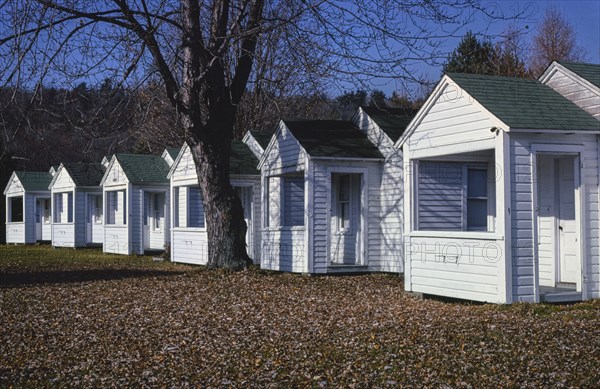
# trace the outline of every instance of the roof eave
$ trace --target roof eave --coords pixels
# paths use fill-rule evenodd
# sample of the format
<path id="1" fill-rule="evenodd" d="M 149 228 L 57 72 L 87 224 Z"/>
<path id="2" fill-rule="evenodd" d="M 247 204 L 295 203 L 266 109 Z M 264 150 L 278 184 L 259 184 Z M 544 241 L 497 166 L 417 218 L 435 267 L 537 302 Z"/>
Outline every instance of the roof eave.
<path id="1" fill-rule="evenodd" d="M 548 84 L 547 83 L 557 71 L 561 71 L 578 82 L 582 84 L 589 90 L 594 92 L 600 96 L 600 88 L 592 83 L 587 79 L 581 76 L 568 68 L 557 62 L 553 61 L 544 72 L 538 79 L 538 81 L 544 84 Z"/>
<path id="2" fill-rule="evenodd" d="M 539 133 L 562 134 L 600 134 L 600 129 L 542 129 L 520 128 L 511 128 L 506 132 L 535 133 Z"/>
<path id="3" fill-rule="evenodd" d="M 168 174 L 167 175 L 167 179 L 169 179 L 170 180 L 172 176 L 175 172 L 178 165 L 181 160 L 183 155 L 185 154 L 185 150 L 186 148 L 190 148 L 188 143 L 184 142 L 181 148 L 179 153 L 171 166 Z"/>
<path id="4" fill-rule="evenodd" d="M 316 156 L 310 155 L 311 160 L 330 160 L 361 161 L 383 161 L 386 159 L 382 156 L 383 157 L 336 157 L 320 156 Z"/>
<path id="5" fill-rule="evenodd" d="M 16 176 L 16 172 L 14 170 L 10 177 L 7 183 L 3 192 L 3 195 L 5 195 L 5 197 L 10 186 L 13 181 L 14 177 Z"/>

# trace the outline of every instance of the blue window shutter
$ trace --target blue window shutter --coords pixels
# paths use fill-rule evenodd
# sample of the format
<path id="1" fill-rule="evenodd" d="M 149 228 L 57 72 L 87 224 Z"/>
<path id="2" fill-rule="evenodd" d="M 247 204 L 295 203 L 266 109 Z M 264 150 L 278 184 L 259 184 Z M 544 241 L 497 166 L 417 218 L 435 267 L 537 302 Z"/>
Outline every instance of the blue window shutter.
<path id="1" fill-rule="evenodd" d="M 201 193 L 200 188 L 196 187 L 189 187 L 188 196 L 188 227 L 205 228 L 205 219 L 203 206 Z"/>
<path id="2" fill-rule="evenodd" d="M 304 177 L 284 177 L 283 192 L 284 190 L 283 197 L 284 226 L 300 226 L 304 225 Z"/>

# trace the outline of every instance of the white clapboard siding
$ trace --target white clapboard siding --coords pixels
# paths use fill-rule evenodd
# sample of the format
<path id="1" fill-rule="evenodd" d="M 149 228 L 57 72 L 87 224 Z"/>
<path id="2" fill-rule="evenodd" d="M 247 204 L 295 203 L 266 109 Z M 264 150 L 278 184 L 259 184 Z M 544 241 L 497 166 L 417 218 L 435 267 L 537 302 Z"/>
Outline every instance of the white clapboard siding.
<path id="1" fill-rule="evenodd" d="M 280 125 L 280 130 L 275 138 L 271 140 L 270 146 L 268 148 L 265 152 L 263 166 L 267 169 L 273 172 L 280 172 L 282 169 L 300 171 L 304 170 L 305 158 L 305 153 L 297 141 L 292 134 L 282 122 Z"/>
<path id="2" fill-rule="evenodd" d="M 63 223 L 59 224 L 55 223 L 53 226 L 53 234 L 52 245 L 55 247 L 76 247 L 75 236 L 75 229 L 73 223 Z"/>
<path id="3" fill-rule="evenodd" d="M 21 222 L 16 223 L 7 223 L 6 228 L 6 243 L 24 243 L 25 227 L 25 223 Z"/>
<path id="4" fill-rule="evenodd" d="M 305 240 L 305 230 L 302 226 L 282 229 L 271 229 L 263 231 L 262 239 L 261 260 L 261 268 L 269 270 L 291 272 L 303 272 L 306 255 L 304 242 Z"/>
<path id="5" fill-rule="evenodd" d="M 546 84 L 572 102 L 595 117 L 600 120 L 600 91 L 598 87 L 591 86 L 583 80 L 577 75 L 571 72 L 560 65 L 559 64 L 549 77 L 541 80 Z"/>
<path id="6" fill-rule="evenodd" d="M 458 231 L 462 230 L 463 208 L 463 190 L 462 163 L 444 162 L 420 161 L 418 171 L 418 222 L 419 230 L 433 230 Z"/>
<path id="7" fill-rule="evenodd" d="M 532 207 L 532 190 L 535 183 L 532 184 L 531 149 L 532 144 L 584 144 L 583 165 L 581 176 L 585 190 L 583 194 L 584 219 L 582 232 L 585 240 L 585 252 L 587 266 L 584 270 L 585 287 L 590 298 L 598 297 L 600 288 L 598 277 L 600 266 L 599 256 L 598 203 L 598 159 L 597 140 L 595 135 L 560 135 L 548 134 L 538 135 L 512 134 L 510 142 L 512 169 L 511 173 L 512 243 L 513 301 L 534 301 L 534 262 L 533 231 L 534 215 Z"/>
<path id="8" fill-rule="evenodd" d="M 403 160 L 401 150 L 396 149 L 393 142 L 385 133 L 363 110 L 359 109 L 354 120 L 359 129 L 367 134 L 368 139 L 375 145 L 385 158 L 382 165 L 380 195 L 380 224 L 381 228 L 380 241 L 380 258 L 372 258 L 369 264 L 370 268 L 386 272 L 403 272 L 403 266 L 403 165 Z"/>
<path id="9" fill-rule="evenodd" d="M 379 271 L 392 272 L 403 272 L 403 209 L 404 205 L 403 200 L 403 170 L 402 165 L 403 161 L 400 151 L 387 157 L 382 167 L 381 190 L 381 211 L 380 209 L 381 227 L 380 245 L 381 251 L 380 258 L 380 262 L 378 266 Z M 375 260 L 372 260 L 370 265 L 375 266 Z"/>
<path id="10" fill-rule="evenodd" d="M 200 265 L 205 265 L 208 260 L 208 251 L 206 231 L 202 229 L 190 228 L 179 228 L 175 227 L 173 231 L 172 252 L 172 256 L 171 260 L 175 262 Z"/>
<path id="11" fill-rule="evenodd" d="M 407 237 L 406 260 L 410 262 L 411 269 L 410 273 L 412 289 L 415 292 L 488 302 L 498 302 L 498 292 L 497 287 L 499 274 L 497 252 L 499 247 L 503 247 L 503 241 L 453 238 L 444 237 L 442 233 L 435 237 Z"/>
<path id="12" fill-rule="evenodd" d="M 497 125 L 495 120 L 477 104 L 473 100 L 465 91 L 455 93 L 457 86 L 452 84 L 447 86 L 424 117 L 408 141 L 410 151 L 416 155 L 423 150 L 435 156 L 436 149 L 442 150 L 451 147 L 460 147 L 461 152 L 473 151 L 494 148 L 494 135 L 489 129 Z"/>
<path id="13" fill-rule="evenodd" d="M 144 198 L 142 189 L 138 186 L 131 186 L 129 192 L 129 206 L 127 209 L 127 222 L 129 225 L 131 238 L 129 243 L 130 247 L 130 253 L 140 254 L 144 254 L 143 233 Z"/>
<path id="14" fill-rule="evenodd" d="M 126 255 L 130 253 L 129 248 L 128 230 L 127 226 L 123 225 L 105 225 L 104 234 L 103 251 L 107 253 L 122 254 Z"/>

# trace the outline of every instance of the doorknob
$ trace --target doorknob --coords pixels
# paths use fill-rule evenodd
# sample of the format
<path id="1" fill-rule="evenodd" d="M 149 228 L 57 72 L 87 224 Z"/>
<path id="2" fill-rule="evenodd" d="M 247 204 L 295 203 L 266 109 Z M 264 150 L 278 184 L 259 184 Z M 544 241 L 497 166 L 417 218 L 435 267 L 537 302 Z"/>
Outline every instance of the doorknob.
<path id="1" fill-rule="evenodd" d="M 563 227 L 561 226 L 559 226 L 559 230 L 562 231 L 563 231 Z"/>

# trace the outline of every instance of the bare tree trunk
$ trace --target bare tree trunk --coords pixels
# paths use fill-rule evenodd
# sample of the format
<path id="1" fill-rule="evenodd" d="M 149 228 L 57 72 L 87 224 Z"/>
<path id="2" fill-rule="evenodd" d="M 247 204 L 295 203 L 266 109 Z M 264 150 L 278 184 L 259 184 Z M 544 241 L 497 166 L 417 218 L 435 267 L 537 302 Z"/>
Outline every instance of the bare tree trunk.
<path id="1" fill-rule="evenodd" d="M 230 135 L 233 131 L 227 131 L 225 126 L 233 126 L 233 114 L 220 120 L 211 120 L 203 127 L 203 133 L 209 135 L 191 146 L 203 199 L 205 214 L 206 226 L 208 233 L 208 268 L 224 268 L 236 270 L 248 267 L 252 262 L 247 253 L 245 240 L 247 228 L 241 201 L 230 182 L 229 175 L 230 146 L 231 142 Z M 223 124 L 218 128 L 207 128 L 207 126 L 215 126 L 215 122 Z"/>

